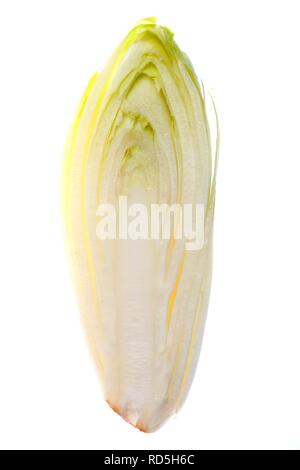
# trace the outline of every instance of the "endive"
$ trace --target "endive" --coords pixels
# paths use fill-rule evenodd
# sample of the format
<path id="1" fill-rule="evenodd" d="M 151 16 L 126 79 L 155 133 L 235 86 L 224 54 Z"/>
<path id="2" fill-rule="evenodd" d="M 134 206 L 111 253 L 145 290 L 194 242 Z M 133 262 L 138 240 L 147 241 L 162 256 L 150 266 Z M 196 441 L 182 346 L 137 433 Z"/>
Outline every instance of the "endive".
<path id="1" fill-rule="evenodd" d="M 216 159 L 212 149 L 205 97 L 188 57 L 178 48 L 169 29 L 159 26 L 151 18 L 142 21 L 131 31 L 115 52 L 103 72 L 92 77 L 83 96 L 67 142 L 64 177 L 64 210 L 69 251 L 85 329 L 92 354 L 101 378 L 105 397 L 110 406 L 126 420 L 143 431 L 152 432 L 182 406 L 192 381 L 200 349 L 208 303 L 211 279 L 212 234 L 215 191 L 215 173 Z M 172 236 L 167 240 L 98 239 L 97 230 L 99 204 L 108 203 L 116 205 L 120 195 L 128 197 L 129 201 L 142 203 L 148 207 L 153 203 L 178 204 L 204 204 L 204 244 L 201 250 L 187 251 L 183 241 Z"/>

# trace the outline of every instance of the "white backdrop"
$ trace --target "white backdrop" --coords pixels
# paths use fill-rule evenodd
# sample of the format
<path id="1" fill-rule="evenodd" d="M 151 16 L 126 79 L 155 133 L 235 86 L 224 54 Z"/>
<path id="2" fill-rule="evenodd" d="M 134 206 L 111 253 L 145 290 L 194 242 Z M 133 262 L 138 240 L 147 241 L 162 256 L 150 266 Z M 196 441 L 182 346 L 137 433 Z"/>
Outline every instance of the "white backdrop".
<path id="1" fill-rule="evenodd" d="M 299 4 L 297 0 L 201 1 L 81 0 L 11 1 L 0 2 L 0 96 L 1 216 L 0 373 L 0 448 L 205 449 L 260 449 L 300 448 L 300 286 L 300 225 L 299 221 L 300 175 L 299 111 L 300 107 L 299 24 Z M 89 78 L 96 69 L 100 70 L 120 40 L 139 19 L 154 15 L 173 30 L 180 47 L 188 53 L 198 74 L 212 91 L 217 105 L 221 128 L 221 149 L 217 193 L 213 287 L 202 352 L 194 384 L 184 408 L 157 433 L 146 435 L 127 425 L 102 402 L 100 387 L 83 337 L 64 252 L 60 216 L 59 177 L 63 144 L 78 100 Z"/>

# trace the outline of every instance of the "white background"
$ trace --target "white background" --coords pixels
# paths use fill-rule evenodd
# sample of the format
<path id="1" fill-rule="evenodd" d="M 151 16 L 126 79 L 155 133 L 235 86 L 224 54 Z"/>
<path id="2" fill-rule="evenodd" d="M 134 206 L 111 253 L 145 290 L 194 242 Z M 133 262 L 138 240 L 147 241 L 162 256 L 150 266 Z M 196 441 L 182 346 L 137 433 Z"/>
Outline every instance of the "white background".
<path id="1" fill-rule="evenodd" d="M 300 187 L 300 86 L 299 50 L 300 38 L 298 1 L 183 0 L 69 1 L 25 1 L 0 1 L 0 181 L 1 218 L 0 361 L 0 448 L 201 449 L 263 449 L 300 448 L 300 238 L 299 217 Z M 221 128 L 221 150 L 217 194 L 213 288 L 202 352 L 194 384 L 184 408 L 157 433 L 146 435 L 129 426 L 110 410 L 102 400 L 100 388 L 83 336 L 65 257 L 60 218 L 59 180 L 63 145 L 78 100 L 89 78 L 96 69 L 100 70 L 118 43 L 139 19 L 154 15 L 173 30 L 180 47 L 188 53 L 198 74 L 212 91 L 217 105 Z"/>

